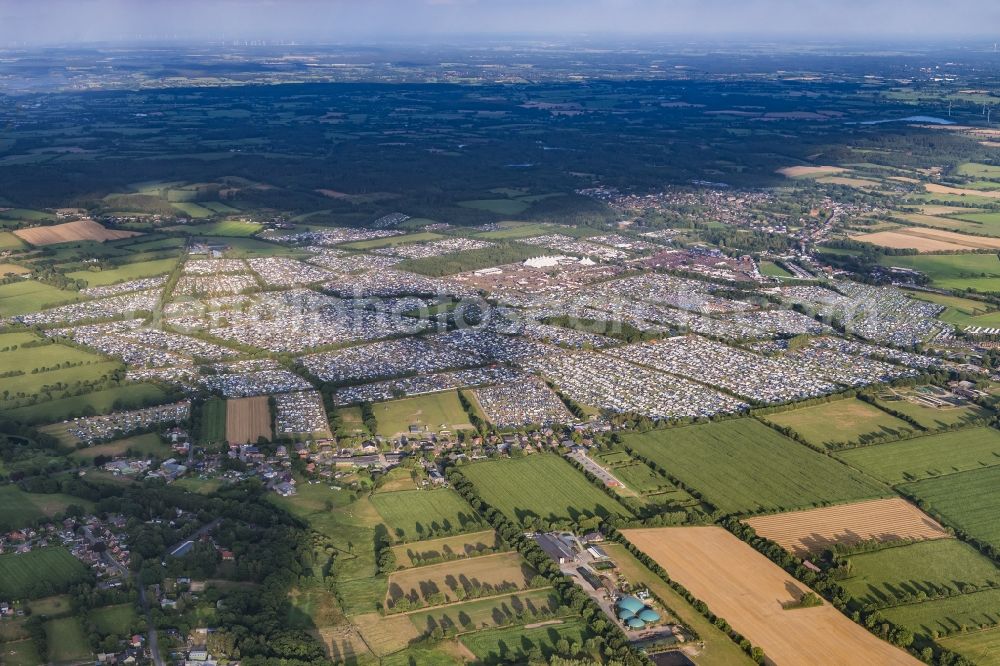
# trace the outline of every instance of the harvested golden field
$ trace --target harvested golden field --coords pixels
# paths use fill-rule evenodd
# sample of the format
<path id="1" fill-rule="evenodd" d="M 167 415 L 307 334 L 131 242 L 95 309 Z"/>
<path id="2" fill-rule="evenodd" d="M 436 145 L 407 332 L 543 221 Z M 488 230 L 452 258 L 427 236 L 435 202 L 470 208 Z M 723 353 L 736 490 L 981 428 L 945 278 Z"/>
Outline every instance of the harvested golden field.
<path id="1" fill-rule="evenodd" d="M 933 183 L 927 183 L 924 188 L 931 193 L 976 196 L 980 197 L 1000 199 L 1000 191 L 979 190 L 960 188 L 956 188 Z"/>
<path id="2" fill-rule="evenodd" d="M 939 523 L 902 498 L 889 498 L 835 506 L 755 517 L 745 520 L 759 535 L 774 541 L 789 551 L 800 557 L 819 552 L 835 544 L 849 545 L 866 540 L 894 541 L 905 539 L 929 540 L 950 537 Z"/>
<path id="3" fill-rule="evenodd" d="M 829 175 L 846 172 L 845 168 L 833 166 L 792 166 L 779 169 L 776 172 L 790 178 L 807 177 L 822 175 Z"/>
<path id="4" fill-rule="evenodd" d="M 920 664 L 918 660 L 874 636 L 826 603 L 821 606 L 806 608 L 793 607 L 808 589 L 751 547 L 720 527 L 685 527 L 622 530 L 623 535 L 667 570 L 670 576 L 707 604 L 714 613 L 726 619 L 734 629 L 763 650 L 770 663 L 793 666 L 808 664 L 814 666 Z"/>
<path id="5" fill-rule="evenodd" d="M 271 421 L 269 404 L 266 395 L 246 398 L 226 400 L 226 440 L 231 443 L 257 443 L 259 436 L 271 440 Z"/>
<path id="6" fill-rule="evenodd" d="M 969 248 L 944 241 L 909 235 L 899 230 L 885 231 L 850 236 L 851 240 L 869 243 L 883 247 L 899 249 L 914 249 L 920 252 L 957 251 Z"/>
<path id="7" fill-rule="evenodd" d="M 852 236 L 851 239 L 892 248 L 913 248 L 921 252 L 928 252 L 944 250 L 959 251 L 965 251 L 973 249 L 1000 249 L 1000 239 L 989 237 L 973 236 L 935 228 L 913 227 L 907 227 L 893 230 Z"/>
<path id="8" fill-rule="evenodd" d="M 510 552 L 402 570 L 389 575 L 386 608 L 391 609 L 402 599 L 427 602 L 431 605 L 461 601 L 456 591 L 462 587 L 467 593 L 477 589 L 486 590 L 482 596 L 527 588 L 536 571 L 515 552 Z M 430 597 L 441 594 L 436 600 Z"/>
<path id="9" fill-rule="evenodd" d="M 90 219 L 85 219 L 56 225 L 15 230 L 13 233 L 26 242 L 32 245 L 39 246 L 78 241 L 94 241 L 103 242 L 109 240 L 115 240 L 140 235 L 139 232 L 109 229 Z"/>

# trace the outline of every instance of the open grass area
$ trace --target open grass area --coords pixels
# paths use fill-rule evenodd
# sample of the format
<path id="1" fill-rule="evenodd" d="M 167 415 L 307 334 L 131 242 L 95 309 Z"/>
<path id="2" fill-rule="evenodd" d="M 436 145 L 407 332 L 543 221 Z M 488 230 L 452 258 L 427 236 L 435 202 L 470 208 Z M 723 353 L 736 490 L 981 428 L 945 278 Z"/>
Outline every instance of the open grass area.
<path id="1" fill-rule="evenodd" d="M 947 308 L 938 318 L 942 321 L 960 326 L 973 326 L 1000 327 L 1000 311 L 990 304 L 967 298 L 927 292 L 913 291 L 911 294 L 914 298 L 943 305 Z"/>
<path id="2" fill-rule="evenodd" d="M 548 625 L 531 629 L 520 627 L 511 627 L 486 630 L 462 636 L 460 640 L 475 656 L 478 661 L 485 664 L 514 663 L 526 663 L 530 651 L 537 647 L 545 658 L 555 653 L 555 647 L 561 639 L 581 647 L 590 634 L 581 620 L 567 620 L 559 624 Z"/>
<path id="3" fill-rule="evenodd" d="M 972 536 L 1000 547 L 1000 521 L 996 520 L 1000 512 L 1000 495 L 997 491 L 1000 486 L 1000 467 L 990 467 L 925 480 L 901 486 L 902 490 L 924 502 L 948 523 L 967 532 Z"/>
<path id="4" fill-rule="evenodd" d="M 500 222 L 501 229 L 479 232 L 473 235 L 477 238 L 487 240 L 511 239 L 524 238 L 552 233 L 558 233 L 561 228 L 557 225 L 538 223 Z"/>
<path id="5" fill-rule="evenodd" d="M 919 635 L 932 636 L 935 631 L 942 634 L 961 631 L 962 627 L 970 628 L 994 624 L 1000 612 L 1000 588 L 971 593 L 884 609 L 882 613 L 888 620 L 905 627 Z"/>
<path id="6" fill-rule="evenodd" d="M 877 403 L 895 411 L 907 415 L 928 430 L 935 430 L 957 424 L 967 423 L 978 418 L 988 418 L 992 412 L 970 403 L 958 406 L 937 407 L 914 402 L 905 398 L 919 395 L 921 388 L 916 389 L 904 390 L 898 395 L 884 394 L 877 396 Z"/>
<path id="7" fill-rule="evenodd" d="M 141 621 L 134 605 L 126 603 L 97 609 L 90 612 L 89 619 L 94 624 L 96 629 L 103 634 L 112 634 L 122 636 L 130 635 Z"/>
<path id="8" fill-rule="evenodd" d="M 771 261 L 763 261 L 759 263 L 759 269 L 761 274 L 769 277 L 786 278 L 794 278 L 794 275 L 776 263 Z"/>
<path id="9" fill-rule="evenodd" d="M 226 438 L 227 410 L 226 400 L 214 396 L 209 398 L 201 406 L 201 418 L 198 436 L 199 442 L 203 444 L 224 442 Z"/>
<path id="10" fill-rule="evenodd" d="M 378 238 L 342 244 L 340 247 L 347 249 L 363 250 L 367 250 L 379 248 L 391 247 L 413 243 L 427 242 L 441 239 L 446 237 L 444 235 L 432 232 L 419 232 L 408 234 Z"/>
<path id="11" fill-rule="evenodd" d="M 6 666 L 38 666 L 42 661 L 37 651 L 34 641 L 31 639 L 24 639 L 13 642 L 5 643 L 0 643 L 0 657 Z"/>
<path id="12" fill-rule="evenodd" d="M 964 590 L 967 585 L 981 587 L 991 582 L 1000 582 L 1000 568 L 969 545 L 955 539 L 938 539 L 906 545 L 890 547 L 877 551 L 849 556 L 853 575 L 839 582 L 853 598 L 864 604 L 892 602 L 907 595 L 915 595 L 921 592 L 930 595 L 946 587 L 954 593 Z"/>
<path id="13" fill-rule="evenodd" d="M 180 225 L 166 228 L 172 231 L 178 231 L 186 234 L 231 237 L 249 237 L 260 231 L 264 227 L 260 224 L 241 222 L 233 219 L 202 224 Z M 215 213 L 207 209 L 207 215 L 201 215 L 197 217 L 208 217 Z M 205 205 L 199 207 L 205 209 L 209 208 Z M 173 204 L 177 206 L 190 204 Z"/>
<path id="14" fill-rule="evenodd" d="M 331 490 L 328 485 L 299 483 L 296 495 L 287 498 L 272 494 L 268 495 L 271 501 L 307 522 L 311 528 L 328 538 L 336 550 L 336 565 L 333 571 L 334 583 L 338 597 L 343 603 L 343 611 L 349 615 L 374 612 L 384 600 L 386 589 L 386 577 L 377 575 L 374 546 L 375 527 L 384 521 L 367 496 L 356 497 L 352 492 Z"/>
<path id="15" fill-rule="evenodd" d="M 754 419 L 741 419 L 623 436 L 625 445 L 703 494 L 705 499 L 725 513 L 739 513 L 773 509 L 788 509 L 885 496 L 889 489 L 870 478 L 783 436 Z"/>
<path id="16" fill-rule="evenodd" d="M 453 431 L 463 429 L 472 429 L 468 416 L 460 404 L 456 390 L 440 392 L 374 404 L 373 408 L 378 426 L 378 434 L 389 437 L 410 433 L 410 426 L 417 426 L 420 432 L 428 432 L 437 433 L 443 430 Z"/>
<path id="17" fill-rule="evenodd" d="M 34 312 L 51 307 L 81 300 L 77 292 L 58 289 L 49 285 L 29 279 L 25 279 L 17 282 L 0 285 L 0 316 L 9 316 Z"/>
<path id="18" fill-rule="evenodd" d="M 535 591 L 513 593 L 502 597 L 472 601 L 444 608 L 413 613 L 409 616 L 415 627 L 424 634 L 428 634 L 437 628 L 447 631 L 471 631 L 509 624 L 543 621 L 552 617 L 564 616 L 570 613 L 570 609 L 562 607 L 558 595 L 549 588 Z"/>
<path id="19" fill-rule="evenodd" d="M 124 456 L 129 450 L 140 456 L 153 456 L 163 460 L 173 455 L 170 447 L 155 433 L 148 433 L 126 438 L 77 450 L 70 456 L 76 460 L 92 460 L 98 456 L 111 457 Z"/>
<path id="20" fill-rule="evenodd" d="M 241 237 L 204 235 L 192 236 L 192 242 L 210 245 L 219 245 L 225 247 L 224 256 L 228 258 L 244 258 L 266 256 L 297 256 L 303 254 L 300 250 L 261 240 L 255 238 Z"/>
<path id="21" fill-rule="evenodd" d="M 987 292 L 1000 290 L 1000 260 L 995 252 L 985 254 L 968 254 L 885 256 L 880 259 L 881 265 L 901 267 L 919 271 L 927 275 L 935 286 L 946 289 L 963 290 L 969 288 Z"/>
<path id="22" fill-rule="evenodd" d="M 4 231 L 5 232 L 0 232 L 0 250 L 17 250 L 25 248 L 27 246 L 22 240 L 12 233 Z"/>
<path id="23" fill-rule="evenodd" d="M 0 334 L 0 367 L 5 372 L 21 371 L 29 375 L 33 371 L 44 371 L 62 366 L 100 363 L 106 360 L 104 356 L 61 344 L 43 344 L 39 346 L 23 346 L 30 343 L 43 342 L 42 337 L 28 333 L 11 333 L 9 334 Z M 6 389 L 11 377 L 4 377 L 3 382 Z"/>
<path id="24" fill-rule="evenodd" d="M 43 518 L 49 517 L 65 512 L 66 508 L 74 504 L 86 510 L 93 510 L 93 503 L 83 499 L 56 493 L 50 494 L 28 493 L 13 485 L 0 486 L 0 532 L 10 529 L 23 527 Z"/>
<path id="25" fill-rule="evenodd" d="M 89 408 L 100 415 L 116 409 L 126 409 L 137 408 L 145 405 L 166 402 L 168 396 L 163 390 L 153 384 L 131 384 L 77 396 L 53 400 L 10 410 L 0 413 L 0 418 L 32 424 L 56 422 L 83 415 Z"/>
<path id="26" fill-rule="evenodd" d="M 409 610 L 411 603 L 431 606 L 460 601 L 477 596 L 490 596 L 527 588 L 538 573 L 515 552 L 506 552 L 476 558 L 406 569 L 389 575 L 386 603 L 387 609 L 401 611 Z"/>
<path id="27" fill-rule="evenodd" d="M 979 666 L 1000 666 L 1000 626 L 989 629 L 951 636 L 940 639 L 936 641 L 943 647 L 970 659 Z"/>
<path id="28" fill-rule="evenodd" d="M 112 374 L 123 366 L 117 361 L 102 361 L 80 366 L 50 370 L 43 372 L 23 374 L 4 378 L 2 385 L 4 391 L 9 391 L 10 400 L 0 400 L 0 409 L 15 408 L 23 398 L 38 396 L 43 400 L 63 395 L 66 390 L 82 387 L 85 382 L 97 382 L 111 378 Z M 21 352 L 22 360 L 31 361 L 27 353 Z"/>
<path id="29" fill-rule="evenodd" d="M 498 549 L 503 549 L 496 534 L 491 530 L 446 537 L 438 539 L 409 543 L 392 546 L 398 568 L 406 568 L 440 560 L 446 557 L 453 557 L 457 558 L 477 556 Z"/>
<path id="30" fill-rule="evenodd" d="M 9 599 L 44 596 L 63 591 L 70 585 L 85 579 L 89 573 L 85 566 L 64 547 L 47 547 L 33 550 L 29 553 L 0 555 L 0 598 Z"/>
<path id="31" fill-rule="evenodd" d="M 439 489 L 435 490 L 414 490 L 391 492 L 378 492 L 372 496 L 371 501 L 388 526 L 390 534 L 399 541 L 407 541 L 429 538 L 480 529 L 484 526 L 480 518 L 461 496 L 451 489 Z"/>
<path id="32" fill-rule="evenodd" d="M 768 415 L 764 419 L 778 425 L 791 428 L 809 443 L 817 447 L 821 447 L 846 442 L 863 442 L 867 436 L 885 434 L 892 435 L 916 430 L 913 426 L 869 404 L 854 398 L 849 398 Z"/>
<path id="33" fill-rule="evenodd" d="M 85 280 L 89 287 L 104 286 L 121 282 L 166 274 L 173 270 L 177 263 L 177 259 L 172 258 L 147 261 L 142 261 L 126 264 L 109 269 L 101 270 L 84 270 L 71 272 L 66 275 L 73 279 Z"/>
<path id="34" fill-rule="evenodd" d="M 980 427 L 925 436 L 912 439 L 844 451 L 837 454 L 839 458 L 873 476 L 891 484 L 917 480 L 985 467 L 1000 465 L 1000 431 L 991 427 Z"/>
<path id="35" fill-rule="evenodd" d="M 1000 166 L 986 164 L 973 162 L 967 162 L 959 165 L 956 169 L 956 173 L 963 176 L 967 176 L 975 178 L 1000 180 Z"/>
<path id="36" fill-rule="evenodd" d="M 555 523 L 586 522 L 617 516 L 630 517 L 630 512 L 587 481 L 583 475 L 560 457 L 547 454 L 536 454 L 522 459 L 510 459 L 480 462 L 463 467 L 462 472 L 475 486 L 485 501 L 514 520 L 523 524 L 538 520 Z"/>
<path id="37" fill-rule="evenodd" d="M 55 664 L 74 664 L 88 661 L 93 659 L 88 639 L 78 618 L 74 617 L 65 617 L 51 620 L 45 623 L 45 630 L 49 661 Z"/>

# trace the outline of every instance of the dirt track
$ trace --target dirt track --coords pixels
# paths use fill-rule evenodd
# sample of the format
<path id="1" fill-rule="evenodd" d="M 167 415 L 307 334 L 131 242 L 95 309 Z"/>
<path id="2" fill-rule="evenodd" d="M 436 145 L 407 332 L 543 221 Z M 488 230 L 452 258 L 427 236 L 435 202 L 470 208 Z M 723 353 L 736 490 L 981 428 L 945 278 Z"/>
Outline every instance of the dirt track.
<path id="1" fill-rule="evenodd" d="M 936 539 L 950 537 L 942 526 L 913 505 L 901 498 L 890 498 L 751 518 L 744 521 L 760 535 L 776 542 L 787 550 L 799 556 L 817 553 L 835 544 L 852 544 L 866 540 L 894 541 L 904 539 Z"/>
<path id="2" fill-rule="evenodd" d="M 748 545 L 720 527 L 691 527 L 623 530 L 624 536 L 667 570 L 670 576 L 707 604 L 714 613 L 728 621 L 734 629 L 763 650 L 769 661 L 780 666 L 809 666 L 917 665 L 921 663 L 907 653 L 880 640 L 826 603 L 819 607 L 786 609 L 782 606 L 795 601 L 809 590 Z"/>

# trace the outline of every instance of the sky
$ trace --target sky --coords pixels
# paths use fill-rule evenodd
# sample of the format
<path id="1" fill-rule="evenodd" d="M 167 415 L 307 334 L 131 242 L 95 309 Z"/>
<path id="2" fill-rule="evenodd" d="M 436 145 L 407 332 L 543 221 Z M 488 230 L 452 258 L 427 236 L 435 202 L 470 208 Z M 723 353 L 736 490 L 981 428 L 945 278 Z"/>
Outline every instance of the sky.
<path id="1" fill-rule="evenodd" d="M 59 44 L 160 39 L 190 41 L 253 40 L 346 43 L 379 40 L 446 41 L 469 35 L 640 35 L 670 37 L 760 36 L 828 41 L 860 39 L 897 39 L 940 40 L 974 36 L 1000 40 L 1000 2 L 975 0 L 0 0 L 0 44 Z"/>

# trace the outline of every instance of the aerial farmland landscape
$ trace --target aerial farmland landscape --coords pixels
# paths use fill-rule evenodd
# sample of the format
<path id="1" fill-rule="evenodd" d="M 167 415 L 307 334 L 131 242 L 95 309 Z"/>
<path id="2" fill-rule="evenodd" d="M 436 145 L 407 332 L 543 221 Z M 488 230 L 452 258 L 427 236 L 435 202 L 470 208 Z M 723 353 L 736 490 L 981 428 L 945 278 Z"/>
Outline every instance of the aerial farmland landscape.
<path id="1" fill-rule="evenodd" d="M 781 0 L 370 0 L 85 0 L 0 1 L 0 665 L 339 666 L 590 666 L 871 665 L 1000 666 L 1000 40 L 1000 8 L 959 0 L 946 13 L 928 0 L 812 3 Z"/>

